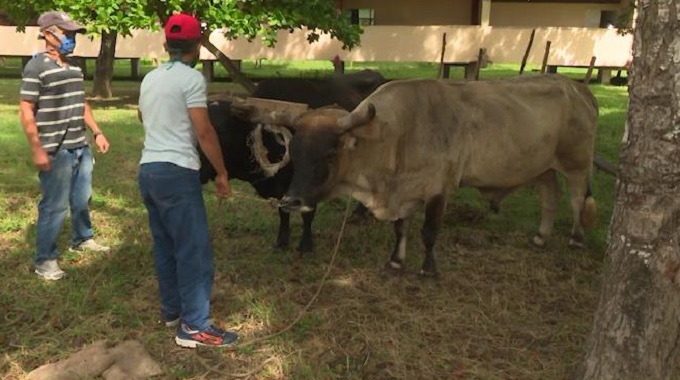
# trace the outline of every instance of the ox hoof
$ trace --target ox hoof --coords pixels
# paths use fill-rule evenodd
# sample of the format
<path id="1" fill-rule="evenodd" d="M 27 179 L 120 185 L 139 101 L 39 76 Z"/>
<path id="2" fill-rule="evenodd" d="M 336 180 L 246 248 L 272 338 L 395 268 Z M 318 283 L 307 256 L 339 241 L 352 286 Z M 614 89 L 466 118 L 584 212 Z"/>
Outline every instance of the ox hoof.
<path id="1" fill-rule="evenodd" d="M 403 273 L 403 266 L 400 262 L 390 261 L 385 264 L 385 268 L 384 268 L 387 272 L 396 273 Z"/>
<path id="2" fill-rule="evenodd" d="M 543 248 L 546 246 L 546 242 L 544 238 L 543 238 L 539 235 L 535 235 L 530 239 L 530 243 L 534 246 L 539 248 Z"/>
<path id="3" fill-rule="evenodd" d="M 286 242 L 281 242 L 277 241 L 274 245 L 274 249 L 284 251 L 289 249 L 289 242 L 285 241 Z"/>
<path id="4" fill-rule="evenodd" d="M 301 245 L 299 246 L 298 246 L 297 250 L 300 255 L 308 254 L 312 254 L 314 251 L 314 249 L 312 245 L 306 246 L 308 245 Z"/>
<path id="5" fill-rule="evenodd" d="M 433 270 L 421 270 L 419 274 L 421 278 L 433 279 L 437 279 L 439 278 L 439 274 L 436 270 L 432 271 Z"/>
<path id="6" fill-rule="evenodd" d="M 569 241 L 568 246 L 573 249 L 585 249 L 586 247 L 585 243 L 581 241 L 571 238 Z"/>

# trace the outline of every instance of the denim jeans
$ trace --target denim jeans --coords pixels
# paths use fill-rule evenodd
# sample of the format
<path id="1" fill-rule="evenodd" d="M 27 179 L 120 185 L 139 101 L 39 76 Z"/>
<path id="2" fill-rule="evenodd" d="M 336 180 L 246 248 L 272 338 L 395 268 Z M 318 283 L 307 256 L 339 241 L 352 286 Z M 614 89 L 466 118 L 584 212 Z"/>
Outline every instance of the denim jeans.
<path id="1" fill-rule="evenodd" d="M 69 207 L 70 207 L 72 232 L 71 244 L 75 246 L 93 237 L 93 232 L 88 203 L 92 193 L 92 181 L 93 161 L 89 146 L 80 148 L 60 150 L 51 157 L 51 171 L 39 171 L 39 177 L 42 197 L 38 206 L 37 237 L 37 248 L 34 263 L 39 264 L 47 260 L 57 259 L 60 255 L 57 246 L 57 239 L 60 232 Z"/>
<path id="2" fill-rule="evenodd" d="M 149 214 L 149 223 L 153 240 L 153 254 L 161 299 L 162 313 L 166 315 L 179 315 L 182 322 L 201 332 L 209 327 L 209 305 L 214 273 L 213 258 L 208 230 L 206 213 L 198 171 L 185 168 L 167 162 L 156 162 L 141 164 L 138 178 L 141 195 Z"/>

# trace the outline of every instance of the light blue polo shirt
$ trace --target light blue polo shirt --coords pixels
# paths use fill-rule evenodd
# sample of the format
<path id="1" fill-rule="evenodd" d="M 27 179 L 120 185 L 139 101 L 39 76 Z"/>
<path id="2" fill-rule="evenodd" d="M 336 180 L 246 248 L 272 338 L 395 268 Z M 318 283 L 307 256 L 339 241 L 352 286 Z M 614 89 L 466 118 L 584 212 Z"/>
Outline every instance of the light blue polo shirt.
<path id="1" fill-rule="evenodd" d="M 139 108 L 142 114 L 145 135 L 144 146 L 140 164 L 155 162 L 169 162 L 185 168 L 196 170 L 200 170 L 200 161 L 196 146 L 197 140 L 187 109 L 192 108 L 207 108 L 207 89 L 205 79 L 200 72 L 180 62 L 170 62 L 161 65 L 146 75 L 141 84 L 139 103 Z"/>

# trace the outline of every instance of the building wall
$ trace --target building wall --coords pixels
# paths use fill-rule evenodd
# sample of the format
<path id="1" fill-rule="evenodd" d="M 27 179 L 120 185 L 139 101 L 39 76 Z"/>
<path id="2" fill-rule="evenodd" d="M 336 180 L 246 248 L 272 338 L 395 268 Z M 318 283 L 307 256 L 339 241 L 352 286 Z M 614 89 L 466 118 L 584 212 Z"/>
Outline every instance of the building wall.
<path id="1" fill-rule="evenodd" d="M 618 10 L 624 8 L 630 0 L 621 0 L 619 4 L 596 2 L 589 3 L 580 1 L 569 4 L 568 0 L 557 2 L 501 1 L 491 0 L 490 25 L 495 26 L 548 27 L 599 27 L 601 10 Z M 344 9 L 353 8 L 369 8 L 375 10 L 375 25 L 471 25 L 473 17 L 477 17 L 480 0 L 336 0 L 339 6 Z"/>
<path id="2" fill-rule="evenodd" d="M 510 26 L 533 27 L 551 26 L 556 27 L 599 27 L 600 15 L 602 10 L 617 10 L 622 8 L 622 4 L 609 4 L 587 3 L 572 4 L 558 3 L 538 3 L 516 2 L 497 2 L 491 1 L 490 25 L 495 26 Z"/>
<path id="3" fill-rule="evenodd" d="M 370 8 L 375 10 L 375 25 L 471 25 L 472 9 L 473 0 L 420 0 L 416 1 L 412 0 L 342 0 L 340 3 L 343 9 L 364 8 Z"/>

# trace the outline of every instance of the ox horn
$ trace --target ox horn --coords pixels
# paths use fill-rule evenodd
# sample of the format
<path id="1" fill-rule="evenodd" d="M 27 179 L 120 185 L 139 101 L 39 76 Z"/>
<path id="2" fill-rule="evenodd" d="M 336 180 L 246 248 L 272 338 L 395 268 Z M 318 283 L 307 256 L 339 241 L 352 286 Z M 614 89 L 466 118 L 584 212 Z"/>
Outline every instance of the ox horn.
<path id="1" fill-rule="evenodd" d="M 308 109 L 308 105 L 306 104 L 258 98 L 248 98 L 246 103 L 254 108 L 248 118 L 252 122 L 256 123 L 292 126 L 294 121 L 297 117 Z"/>
<path id="2" fill-rule="evenodd" d="M 255 112 L 256 108 L 253 104 L 248 104 L 245 100 L 239 99 L 238 101 L 234 101 L 230 104 L 230 108 L 233 115 L 241 119 L 245 120 L 249 120 Z"/>
<path id="3" fill-rule="evenodd" d="M 337 125 L 340 129 L 344 131 L 364 125 L 368 123 L 374 119 L 376 112 L 375 106 L 370 103 L 365 107 L 357 108 L 352 112 L 345 116 L 337 120 Z"/>
<path id="4" fill-rule="evenodd" d="M 246 101 L 246 98 L 242 96 L 236 95 L 230 91 L 228 92 L 224 92 L 212 94 L 208 96 L 208 102 L 221 101 L 226 102 L 230 104 L 237 103 L 242 103 Z"/>

